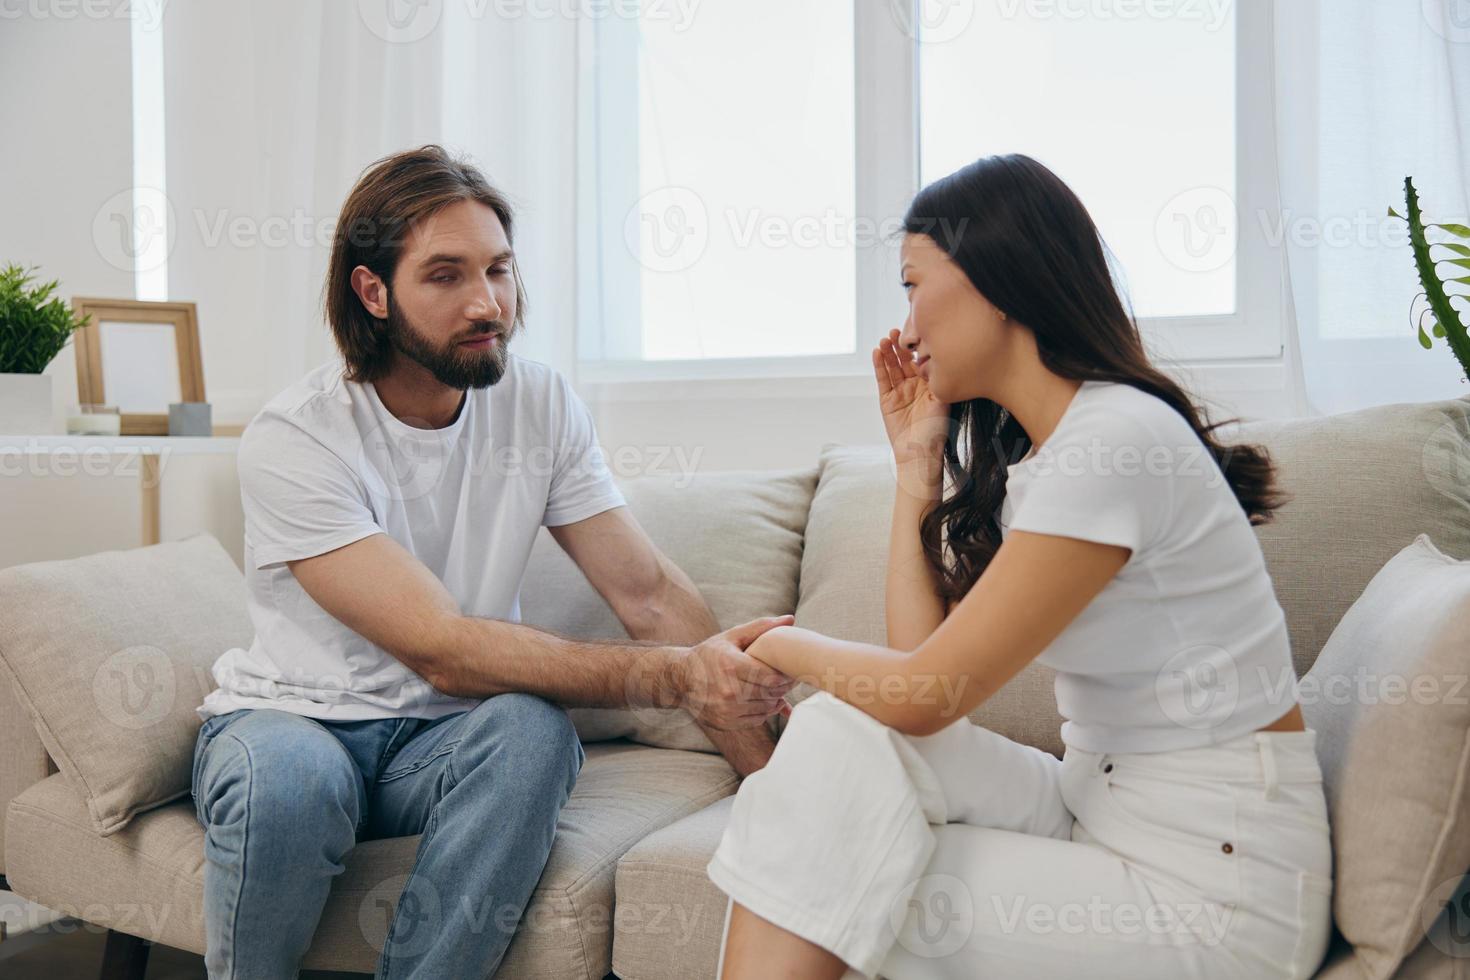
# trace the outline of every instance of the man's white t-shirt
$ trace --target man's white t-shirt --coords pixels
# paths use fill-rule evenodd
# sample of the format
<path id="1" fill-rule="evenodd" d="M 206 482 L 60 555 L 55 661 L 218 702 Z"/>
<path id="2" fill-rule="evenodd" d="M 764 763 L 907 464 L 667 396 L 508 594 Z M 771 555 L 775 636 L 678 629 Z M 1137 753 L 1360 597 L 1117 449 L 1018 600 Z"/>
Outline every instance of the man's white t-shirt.
<path id="1" fill-rule="evenodd" d="M 1086 751 L 1123 753 L 1165 751 L 1217 744 L 1260 728 L 1287 713 L 1299 693 L 1283 611 L 1276 598 L 1255 532 L 1214 458 L 1185 418 L 1159 397 L 1127 384 L 1085 381 L 1049 438 L 1031 455 L 1008 466 L 1007 491 L 1000 517 L 1002 537 L 1017 529 L 1125 546 L 1133 552 L 1119 573 L 1037 658 L 1056 670 L 1055 690 L 1064 744 Z"/>
<path id="2" fill-rule="evenodd" d="M 197 710 L 201 720 L 241 708 L 271 708 L 334 721 L 395 717 L 434 718 L 471 708 L 480 700 L 443 696 L 412 670 L 325 611 L 301 587 L 284 562 L 322 554 L 374 534 L 386 533 L 426 566 L 448 589 L 466 615 L 518 621 L 520 584 L 538 528 L 574 523 L 625 503 L 602 458 L 590 412 L 559 373 L 543 364 L 510 354 L 503 379 L 488 388 L 467 390 L 460 411 L 449 425 L 436 429 L 417 428 L 391 415 L 371 384 L 345 381 L 341 360 L 328 361 L 271 400 L 246 427 L 240 443 L 238 467 L 245 521 L 244 548 L 249 611 L 257 633 L 251 647 L 227 650 L 211 668 L 218 686 Z"/>

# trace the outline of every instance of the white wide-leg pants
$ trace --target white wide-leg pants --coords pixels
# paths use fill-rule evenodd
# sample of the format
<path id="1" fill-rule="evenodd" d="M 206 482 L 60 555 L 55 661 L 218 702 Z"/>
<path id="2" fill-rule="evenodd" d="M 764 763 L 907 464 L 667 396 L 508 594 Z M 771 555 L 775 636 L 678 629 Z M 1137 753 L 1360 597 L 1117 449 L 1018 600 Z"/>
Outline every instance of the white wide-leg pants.
<path id="1" fill-rule="evenodd" d="M 729 825 L 706 871 L 728 896 L 721 965 L 733 902 L 837 955 L 849 966 L 849 978 L 1071 978 L 1147 980 L 1308 978 L 1315 973 L 1330 941 L 1332 862 L 1328 821 L 1314 732 L 1255 732 L 1209 747 L 1157 753 L 1107 754 L 1067 748 L 1062 760 L 962 719 L 930 737 L 906 736 L 824 691 L 796 706 L 768 765 L 745 779 L 735 798 Z"/>

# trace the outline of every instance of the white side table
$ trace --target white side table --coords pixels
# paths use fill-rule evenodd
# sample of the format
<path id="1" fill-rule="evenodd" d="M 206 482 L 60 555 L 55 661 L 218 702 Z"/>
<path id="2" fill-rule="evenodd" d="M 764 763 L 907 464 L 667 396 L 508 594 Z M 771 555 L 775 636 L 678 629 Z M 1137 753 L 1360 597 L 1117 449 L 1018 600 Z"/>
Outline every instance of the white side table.
<path id="1" fill-rule="evenodd" d="M 234 455 L 238 450 L 240 439 L 235 436 L 183 437 L 160 436 L 0 435 L 0 473 L 14 472 L 19 459 L 45 459 L 44 467 L 89 471 L 93 466 L 101 473 L 114 473 L 120 460 L 136 459 L 142 497 L 142 545 L 160 543 L 160 507 L 159 490 L 165 461 L 175 455 Z"/>

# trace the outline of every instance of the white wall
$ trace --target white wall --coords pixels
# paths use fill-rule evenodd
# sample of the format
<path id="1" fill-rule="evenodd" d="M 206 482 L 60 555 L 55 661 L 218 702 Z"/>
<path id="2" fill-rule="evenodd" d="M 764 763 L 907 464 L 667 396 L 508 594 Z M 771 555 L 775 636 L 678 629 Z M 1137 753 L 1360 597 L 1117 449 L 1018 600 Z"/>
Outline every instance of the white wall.
<path id="1" fill-rule="evenodd" d="M 119 234 L 121 230 L 105 220 L 93 231 L 104 205 L 132 186 L 130 23 L 125 16 L 86 17 L 86 4 L 10 7 L 27 15 L 0 19 L 0 93 L 0 131 L 10 135 L 0 163 L 0 261 L 39 266 L 38 276 L 60 280 L 58 296 L 135 297 L 132 272 L 109 261 L 110 248 L 99 248 L 94 234 Z M 122 460 L 98 473 L 60 459 L 0 457 L 0 567 L 36 560 L 70 557 L 107 549 L 135 547 L 140 542 L 142 505 L 138 468 Z M 241 525 L 232 459 L 185 459 L 177 457 L 166 463 L 161 491 L 165 540 L 209 529 L 239 558 Z M 78 399 L 73 347 L 69 344 L 45 370 L 52 379 L 55 432 L 64 430 L 65 410 Z M 224 338 L 205 336 L 206 381 L 213 356 L 236 359 L 252 347 L 229 345 Z"/>
<path id="2" fill-rule="evenodd" d="M 59 296 L 134 297 L 132 272 L 112 265 L 94 241 L 94 221 L 107 200 L 132 185 L 130 24 L 126 18 L 90 19 L 76 12 L 72 18 L 33 15 L 0 19 L 0 112 L 0 130 L 7 134 L 0 166 L 0 262 L 39 267 L 38 279 L 60 279 Z M 75 361 L 69 344 L 44 372 L 52 377 L 55 418 L 62 423 L 66 406 L 76 400 Z M 117 234 L 104 223 L 98 234 Z"/>

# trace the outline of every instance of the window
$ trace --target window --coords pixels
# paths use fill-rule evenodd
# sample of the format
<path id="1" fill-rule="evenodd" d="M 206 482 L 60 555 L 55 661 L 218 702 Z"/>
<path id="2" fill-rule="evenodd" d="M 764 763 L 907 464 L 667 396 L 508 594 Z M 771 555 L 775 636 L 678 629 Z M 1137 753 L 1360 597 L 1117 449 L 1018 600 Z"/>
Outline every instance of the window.
<path id="1" fill-rule="evenodd" d="M 127 220 L 111 227 L 94 229 L 94 236 L 119 253 L 110 260 L 133 269 L 135 299 L 161 302 L 168 300 L 168 257 L 173 233 L 171 208 L 166 195 L 164 61 L 162 27 L 145 16 L 132 16 L 130 26 L 132 78 L 133 186 L 105 204 L 101 212 L 117 220 L 120 210 Z"/>
<path id="2" fill-rule="evenodd" d="M 1049 165 L 1082 196 L 1117 261 L 1119 281 L 1155 352 L 1178 359 L 1277 357 L 1281 349 L 1282 280 L 1264 219 L 1273 191 L 1269 11 L 1215 0 L 928 0 L 840 3 L 833 0 L 752 0 L 739 4 L 702 4 L 680 21 L 672 5 L 644 4 L 639 18 L 602 17 L 582 26 L 586 69 L 580 82 L 579 237 L 579 357 L 581 377 L 593 381 L 674 377 L 866 373 L 871 343 L 904 318 L 895 233 L 916 188 L 983 155 L 1021 150 Z"/>
<path id="3" fill-rule="evenodd" d="M 1145 317 L 1231 314 L 1235 307 L 1235 233 L 1227 189 L 1235 188 L 1235 46 L 1233 9 L 1212 20 L 1201 3 L 1198 17 L 1068 17 L 1053 5 L 1054 15 L 1028 14 L 1026 3 L 978 3 L 964 32 L 921 47 L 920 107 L 921 182 L 927 184 L 984 155 L 1021 147 L 1056 171 L 1079 194 L 1127 273 L 1136 315 Z M 1169 203 L 1182 196 L 1185 211 Z M 931 30 L 945 32 L 942 20 Z"/>
<path id="4" fill-rule="evenodd" d="M 601 17 L 592 24 L 596 62 L 590 94 L 584 86 L 581 145 L 588 148 L 579 185 L 595 228 L 595 250 L 583 249 L 579 359 L 594 362 L 683 364 L 774 359 L 833 365 L 852 358 L 857 350 L 857 283 L 854 9 L 830 0 L 748 0 L 697 6 L 686 22 L 649 4 L 638 19 Z"/>

